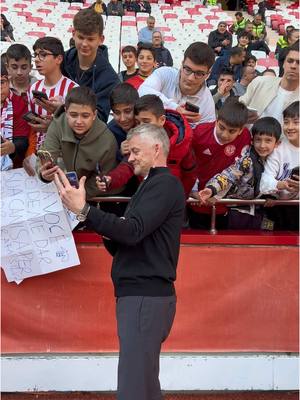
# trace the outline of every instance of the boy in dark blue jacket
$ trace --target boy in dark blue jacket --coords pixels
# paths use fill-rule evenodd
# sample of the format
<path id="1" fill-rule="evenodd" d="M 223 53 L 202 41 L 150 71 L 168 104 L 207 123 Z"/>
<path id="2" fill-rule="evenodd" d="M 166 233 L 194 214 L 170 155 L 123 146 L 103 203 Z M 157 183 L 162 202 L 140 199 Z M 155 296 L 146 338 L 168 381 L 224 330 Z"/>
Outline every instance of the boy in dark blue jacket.
<path id="1" fill-rule="evenodd" d="M 75 43 L 75 48 L 72 48 L 65 52 L 63 67 L 63 74 L 71 79 L 81 86 L 86 86 L 93 90 L 97 97 L 97 108 L 98 116 L 102 121 L 107 122 L 110 110 L 109 99 L 112 90 L 119 82 L 118 77 L 108 60 L 107 56 L 103 50 L 103 42 L 104 38 L 103 33 L 103 21 L 102 16 L 91 9 L 81 9 L 75 16 L 73 22 L 74 31 L 73 36 Z"/>

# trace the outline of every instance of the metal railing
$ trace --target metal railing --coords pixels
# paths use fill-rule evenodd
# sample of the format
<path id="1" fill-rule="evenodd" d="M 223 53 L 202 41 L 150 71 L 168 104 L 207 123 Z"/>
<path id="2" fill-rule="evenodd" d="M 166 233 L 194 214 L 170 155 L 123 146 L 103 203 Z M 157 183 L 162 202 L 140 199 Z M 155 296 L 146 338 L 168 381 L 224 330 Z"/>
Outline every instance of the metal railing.
<path id="1" fill-rule="evenodd" d="M 216 226 L 217 205 L 223 205 L 233 207 L 237 206 L 254 205 L 265 205 L 268 200 L 264 199 L 254 199 L 250 200 L 234 199 L 228 199 L 224 198 L 222 199 L 213 199 L 212 201 L 208 202 L 207 206 L 211 206 L 212 210 L 211 215 L 211 219 L 210 234 L 217 234 Z M 89 199 L 90 202 L 98 203 L 111 202 L 120 203 L 129 202 L 132 197 L 114 196 L 94 197 Z M 272 200 L 272 205 L 277 206 L 285 205 L 294 206 L 300 205 L 300 200 Z M 190 197 L 185 201 L 188 203 L 199 203 L 199 200 Z"/>

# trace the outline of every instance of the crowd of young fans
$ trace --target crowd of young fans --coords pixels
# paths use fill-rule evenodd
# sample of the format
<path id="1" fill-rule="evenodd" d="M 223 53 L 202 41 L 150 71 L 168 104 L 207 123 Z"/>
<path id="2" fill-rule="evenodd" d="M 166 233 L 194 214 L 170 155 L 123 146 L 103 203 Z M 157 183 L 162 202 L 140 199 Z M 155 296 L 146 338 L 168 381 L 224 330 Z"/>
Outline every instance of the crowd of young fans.
<path id="1" fill-rule="evenodd" d="M 97 0 L 90 8 L 80 10 L 73 19 L 73 32 L 74 46 L 65 52 L 59 39 L 47 36 L 37 40 L 31 50 L 22 44 L 12 44 L 1 58 L 1 171 L 23 166 L 30 175 L 37 173 L 43 182 L 53 181 L 58 166 L 69 172 L 74 170 L 79 178 L 86 176 L 86 187 L 88 198 L 111 195 L 134 195 L 140 182 L 134 175 L 132 166 L 128 161 L 129 151 L 126 139 L 128 132 L 138 124 L 149 123 L 165 129 L 171 142 L 167 166 L 182 183 L 187 198 L 191 196 L 196 201 L 186 207 L 190 228 L 208 229 L 210 225 L 210 197 L 247 199 L 266 198 L 270 207 L 248 206 L 235 208 L 217 207 L 217 227 L 244 229 L 298 229 L 298 206 L 272 206 L 273 199 L 299 199 L 299 31 L 290 26 L 285 36 L 278 40 L 276 52 L 281 63 L 280 78 L 271 69 L 259 75 L 255 69 L 256 60 L 250 51 L 261 50 L 269 54 L 270 50 L 266 42 L 266 28 L 261 15 L 255 15 L 253 21 L 246 20 L 240 12 L 236 12 L 236 22 L 230 28 L 224 20 L 209 35 L 208 44 L 201 42 L 191 43 L 185 51 L 180 70 L 173 68 L 172 54 L 164 46 L 162 32 L 155 28 L 155 19 L 150 16 L 144 29 L 140 32 L 137 47 L 125 46 L 121 53 L 126 69 L 118 74 L 109 63 L 109 55 L 104 42 L 102 14 L 119 15 L 120 10 L 138 7 L 150 11 L 147 2 L 119 1 L 113 0 L 106 6 L 101 0 Z M 35 171 L 32 167 L 31 158 L 39 150 L 50 152 L 50 158 L 38 158 Z M 38 80 L 31 75 L 33 58 L 37 72 L 44 78 Z M 110 210 L 121 215 L 122 209 L 111 205 Z M 237 35 L 237 46 L 232 47 L 232 35 Z M 2 27 L 9 21 L 1 14 Z M 13 33 L 8 28 L 2 40 Z M 108 124 L 111 113 L 113 118 Z"/>

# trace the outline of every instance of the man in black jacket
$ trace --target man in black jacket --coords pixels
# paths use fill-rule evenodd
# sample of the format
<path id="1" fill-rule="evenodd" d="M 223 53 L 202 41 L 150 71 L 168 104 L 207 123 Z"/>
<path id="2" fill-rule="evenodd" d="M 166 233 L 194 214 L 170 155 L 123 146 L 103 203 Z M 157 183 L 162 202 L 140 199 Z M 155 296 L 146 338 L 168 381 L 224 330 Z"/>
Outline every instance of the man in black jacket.
<path id="1" fill-rule="evenodd" d="M 229 50 L 231 48 L 232 44 L 232 37 L 231 33 L 227 31 L 227 23 L 222 21 L 218 23 L 218 25 L 217 30 L 210 32 L 208 39 L 208 45 L 214 50 L 217 55 L 221 55 L 223 54 L 225 50 Z"/>
<path id="2" fill-rule="evenodd" d="M 118 375 L 118 400 L 145 400 L 162 398 L 159 380 L 159 357 L 162 342 L 168 337 L 175 315 L 176 303 L 174 283 L 179 252 L 180 236 L 185 204 L 185 198 L 181 183 L 165 166 L 169 149 L 169 139 L 164 129 L 148 124 L 142 124 L 131 130 L 127 137 L 130 154 L 128 161 L 132 163 L 135 174 L 145 178 L 130 202 L 123 217 L 119 218 L 87 204 L 85 198 L 84 177 L 80 179 L 79 189 L 71 187 L 63 172 L 59 170 L 55 180 L 63 202 L 67 208 L 74 212 L 79 220 L 86 220 L 87 224 L 98 233 L 108 238 L 107 247 L 114 257 L 111 273 L 117 300 L 117 319 L 120 348 Z"/>
<path id="3" fill-rule="evenodd" d="M 81 86 L 86 86 L 93 90 L 97 97 L 97 108 L 98 116 L 103 122 L 107 122 L 110 110 L 109 100 L 112 89 L 120 82 L 117 75 L 108 60 L 107 49 L 103 44 L 104 37 L 103 34 L 103 21 L 102 16 L 91 9 L 81 9 L 75 16 L 73 22 L 74 29 L 73 36 L 75 43 L 75 48 L 72 48 L 65 52 L 63 67 L 63 74 L 71 79 Z"/>

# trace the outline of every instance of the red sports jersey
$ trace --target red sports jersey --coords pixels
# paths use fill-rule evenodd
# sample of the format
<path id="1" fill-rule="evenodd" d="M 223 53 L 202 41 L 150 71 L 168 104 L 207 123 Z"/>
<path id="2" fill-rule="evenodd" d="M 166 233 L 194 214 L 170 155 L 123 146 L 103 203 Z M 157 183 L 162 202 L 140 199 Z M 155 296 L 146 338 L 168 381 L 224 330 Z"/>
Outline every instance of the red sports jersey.
<path id="1" fill-rule="evenodd" d="M 32 91 L 35 90 L 41 91 L 47 94 L 48 98 L 60 96 L 64 100 L 69 92 L 73 87 L 78 86 L 75 82 L 64 76 L 62 76 L 60 80 L 55 85 L 51 87 L 45 86 L 45 81 L 44 79 L 36 81 L 37 82 L 33 83 L 29 89 L 29 109 L 37 114 L 42 116 L 51 115 L 48 111 L 34 103 L 33 98 Z M 41 145 L 45 137 L 45 133 L 38 133 L 38 138 L 37 149 Z"/>
<path id="2" fill-rule="evenodd" d="M 192 143 L 197 161 L 197 176 L 199 180 L 199 190 L 202 190 L 207 182 L 216 174 L 221 172 L 235 162 L 233 161 L 241 155 L 243 151 L 247 149 L 251 143 L 251 136 L 248 129 L 244 128 L 242 132 L 235 140 L 228 144 L 222 145 L 217 140 L 215 127 L 216 123 L 211 123 L 199 124 L 194 130 Z"/>

